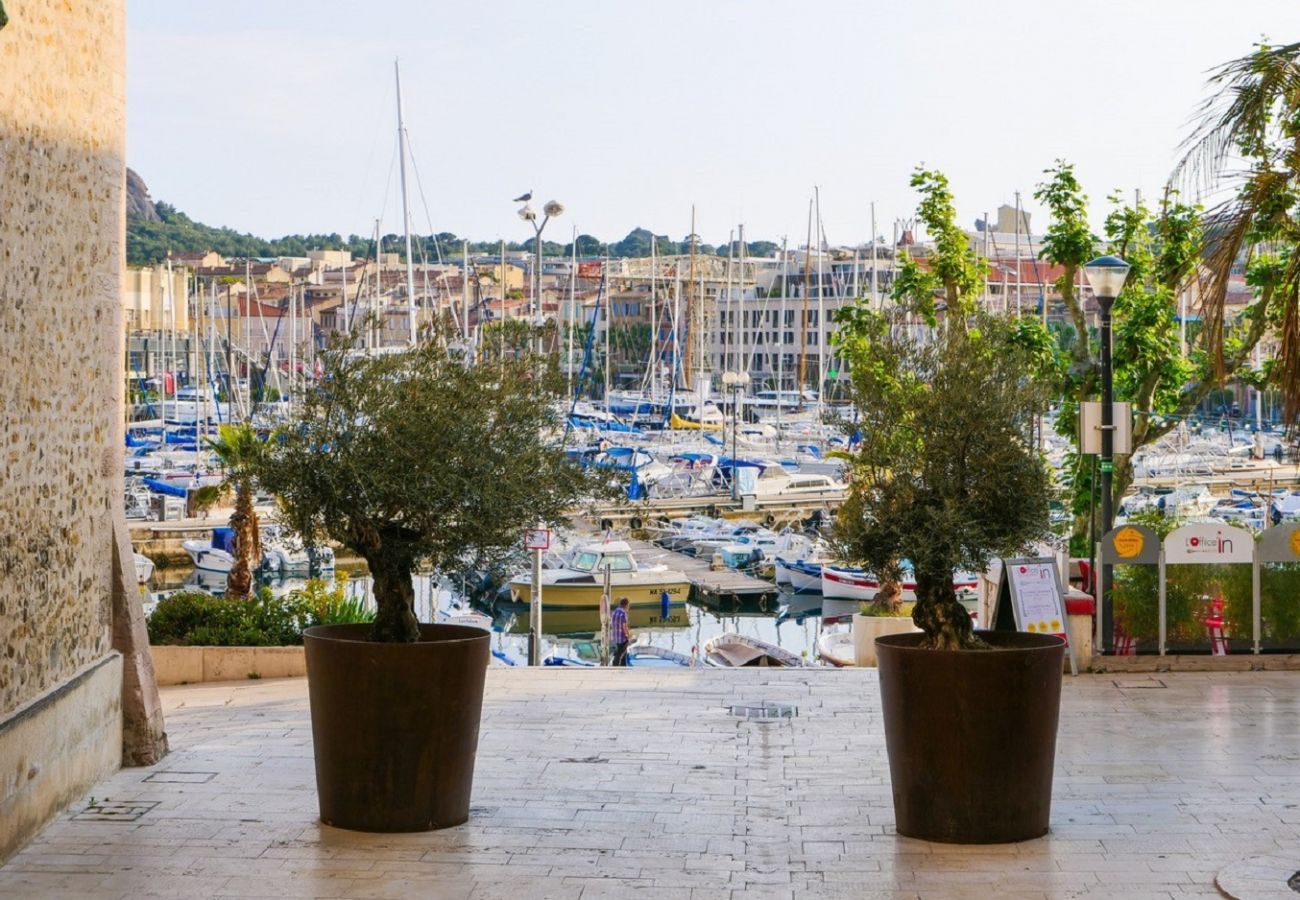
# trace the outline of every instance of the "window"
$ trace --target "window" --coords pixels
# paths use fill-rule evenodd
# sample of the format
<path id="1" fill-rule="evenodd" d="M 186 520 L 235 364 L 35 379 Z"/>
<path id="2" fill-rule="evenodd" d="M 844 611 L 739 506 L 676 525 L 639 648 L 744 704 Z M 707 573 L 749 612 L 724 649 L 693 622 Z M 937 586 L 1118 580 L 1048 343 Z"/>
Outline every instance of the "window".
<path id="1" fill-rule="evenodd" d="M 581 552 L 574 560 L 571 565 L 572 568 L 583 571 L 591 571 L 595 566 L 597 559 L 597 554 L 593 552 Z"/>
<path id="2" fill-rule="evenodd" d="M 602 569 L 607 569 L 611 571 L 631 571 L 633 567 L 630 555 L 626 554 L 606 554 L 603 560 Z"/>

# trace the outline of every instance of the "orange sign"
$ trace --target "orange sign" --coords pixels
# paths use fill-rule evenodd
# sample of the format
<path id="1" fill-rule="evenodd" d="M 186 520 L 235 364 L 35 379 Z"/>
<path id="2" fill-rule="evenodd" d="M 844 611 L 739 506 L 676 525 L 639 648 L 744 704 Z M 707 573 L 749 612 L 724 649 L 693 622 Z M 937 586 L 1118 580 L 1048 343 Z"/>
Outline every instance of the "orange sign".
<path id="1" fill-rule="evenodd" d="M 1113 542 L 1117 555 L 1122 558 L 1129 559 L 1135 558 L 1141 554 L 1145 543 L 1144 535 L 1138 529 L 1130 527 L 1123 527 L 1114 535 Z"/>
<path id="2" fill-rule="evenodd" d="M 1289 541 L 1292 552 L 1298 556 L 1300 556 L 1300 529 L 1297 529 L 1290 534 Z"/>

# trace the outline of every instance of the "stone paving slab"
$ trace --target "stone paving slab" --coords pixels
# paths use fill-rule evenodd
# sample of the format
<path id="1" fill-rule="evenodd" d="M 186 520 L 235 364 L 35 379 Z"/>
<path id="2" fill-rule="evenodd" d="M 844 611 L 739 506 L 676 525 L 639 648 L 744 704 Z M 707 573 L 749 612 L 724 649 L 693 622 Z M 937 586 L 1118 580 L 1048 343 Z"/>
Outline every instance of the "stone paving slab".
<path id="1" fill-rule="evenodd" d="M 0 897 L 431 898 L 527 900 L 950 897 L 1221 897 L 1215 875 L 1246 858 L 1300 859 L 1300 674 L 1285 671 L 1086 675 L 1065 680 L 1051 833 L 1040 841 L 979 847 L 938 845 L 895 834 L 875 672 L 858 670 L 491 670 L 470 823 L 426 834 L 366 835 L 329 828 L 318 823 L 305 681 L 292 679 L 172 687 L 162 690 L 173 753 L 156 767 L 120 771 L 81 799 L 0 870 Z M 771 723 L 738 720 L 727 707 L 763 701 L 795 703 L 798 717 Z"/>

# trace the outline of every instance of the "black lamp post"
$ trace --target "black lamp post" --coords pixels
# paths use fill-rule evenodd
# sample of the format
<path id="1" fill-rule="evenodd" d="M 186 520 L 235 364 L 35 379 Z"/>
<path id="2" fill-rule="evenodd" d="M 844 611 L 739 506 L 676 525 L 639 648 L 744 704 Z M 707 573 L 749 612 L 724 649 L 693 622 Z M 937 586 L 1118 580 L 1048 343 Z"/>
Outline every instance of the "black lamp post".
<path id="1" fill-rule="evenodd" d="M 1102 373 L 1101 452 L 1098 467 L 1100 471 L 1101 519 L 1101 535 L 1107 534 L 1113 528 L 1113 476 L 1114 438 L 1111 310 L 1115 299 L 1122 290 L 1130 269 L 1129 264 L 1117 256 L 1104 256 L 1088 262 L 1083 269 L 1099 305 Z M 1103 653 L 1113 642 L 1113 607 L 1111 593 L 1112 570 L 1110 565 L 1102 562 L 1098 587 L 1102 645 L 1098 650 Z"/>

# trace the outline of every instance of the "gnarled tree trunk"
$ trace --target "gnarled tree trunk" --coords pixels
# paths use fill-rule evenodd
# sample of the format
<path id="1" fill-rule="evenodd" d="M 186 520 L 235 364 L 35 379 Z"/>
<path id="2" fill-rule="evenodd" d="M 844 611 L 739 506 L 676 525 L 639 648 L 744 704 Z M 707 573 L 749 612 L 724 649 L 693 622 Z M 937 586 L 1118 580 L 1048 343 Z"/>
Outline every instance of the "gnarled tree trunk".
<path id="1" fill-rule="evenodd" d="M 415 642 L 419 640 L 419 623 L 414 611 L 414 592 L 412 578 L 415 560 L 406 555 L 381 548 L 365 556 L 373 579 L 373 590 L 377 610 L 371 633 L 372 640 L 379 642 Z"/>
<path id="2" fill-rule="evenodd" d="M 949 650 L 986 648 L 986 644 L 974 635 L 971 620 L 967 611 L 958 600 L 952 583 L 953 569 L 948 566 L 932 572 L 918 565 L 916 569 L 917 599 L 912 616 L 914 624 L 926 634 L 921 646 L 931 649 Z"/>

